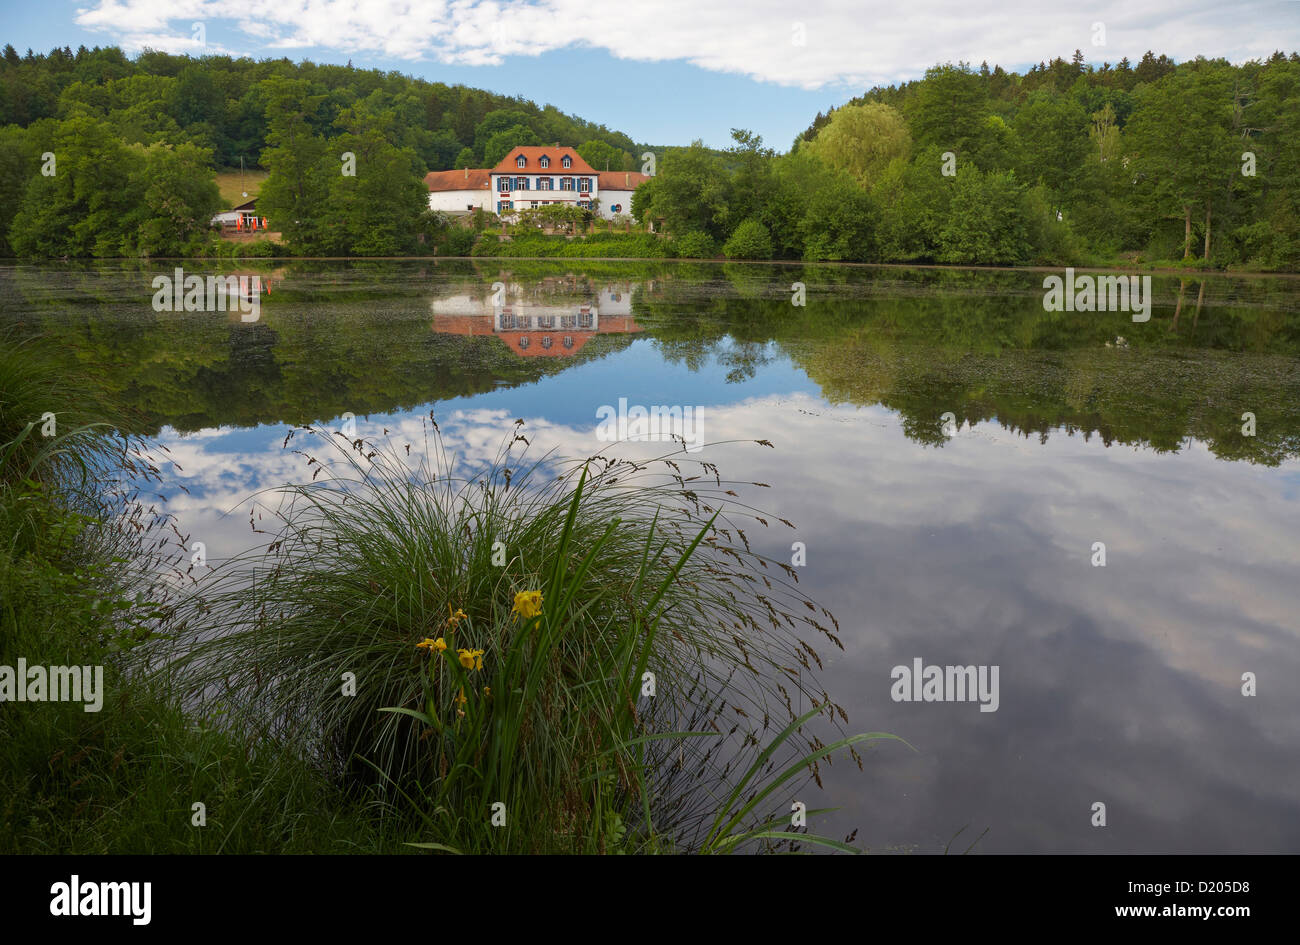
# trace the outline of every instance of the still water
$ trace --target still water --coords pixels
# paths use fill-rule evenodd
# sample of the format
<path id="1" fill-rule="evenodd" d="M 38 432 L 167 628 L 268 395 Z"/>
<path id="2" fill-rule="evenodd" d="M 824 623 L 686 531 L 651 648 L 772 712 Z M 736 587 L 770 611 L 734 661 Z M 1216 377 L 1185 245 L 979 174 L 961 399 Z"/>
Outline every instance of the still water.
<path id="1" fill-rule="evenodd" d="M 535 446 L 577 458 L 610 447 L 596 436 L 600 409 L 631 405 L 693 408 L 705 446 L 700 454 L 732 477 L 770 484 L 754 501 L 798 528 L 759 535 L 754 548 L 785 562 L 803 542 L 800 588 L 838 616 L 845 651 L 826 652 L 819 684 L 849 711 L 851 731 L 891 731 L 910 743 L 874 742 L 863 771 L 838 761 L 800 801 L 838 811 L 812 819 L 813 830 L 883 851 L 1065 852 L 1300 851 L 1300 281 L 1269 277 L 1154 278 L 1151 321 L 1136 324 L 1127 313 L 1044 312 L 1043 273 L 849 267 L 509 261 L 268 263 L 248 270 L 269 286 L 254 322 L 234 313 L 154 312 L 151 280 L 173 264 L 0 268 L 3 320 L 35 326 L 139 413 L 139 428 L 172 450 L 163 492 L 184 533 L 203 539 L 215 560 L 255 545 L 243 501 L 254 491 L 305 479 L 301 458 L 281 448 L 289 425 L 355 418 L 359 435 L 415 430 L 432 409 L 450 446 L 469 459 L 490 457 L 509 423 L 523 417 Z M 917 665 L 997 667 L 996 702 L 899 701 L 893 669 Z"/>

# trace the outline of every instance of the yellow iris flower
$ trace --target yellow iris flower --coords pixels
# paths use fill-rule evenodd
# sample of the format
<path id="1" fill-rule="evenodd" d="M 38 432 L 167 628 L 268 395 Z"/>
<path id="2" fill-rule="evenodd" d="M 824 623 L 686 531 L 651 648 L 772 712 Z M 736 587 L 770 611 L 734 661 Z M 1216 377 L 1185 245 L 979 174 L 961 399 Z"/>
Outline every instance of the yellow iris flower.
<path id="1" fill-rule="evenodd" d="M 483 668 L 483 662 L 482 657 L 485 651 L 478 649 L 458 649 L 458 659 L 463 668 L 468 670 L 472 669 L 481 671 Z"/>
<path id="2" fill-rule="evenodd" d="M 527 619 L 541 614 L 542 592 L 537 590 L 532 591 L 523 591 L 515 594 L 512 614 Z"/>

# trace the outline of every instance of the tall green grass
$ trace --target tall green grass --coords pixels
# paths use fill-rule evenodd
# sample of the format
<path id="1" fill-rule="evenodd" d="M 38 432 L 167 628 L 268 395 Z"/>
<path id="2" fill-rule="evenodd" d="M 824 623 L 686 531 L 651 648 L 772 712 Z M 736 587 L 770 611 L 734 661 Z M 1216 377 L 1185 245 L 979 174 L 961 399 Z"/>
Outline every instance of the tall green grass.
<path id="1" fill-rule="evenodd" d="M 421 443 L 351 441 L 322 427 L 294 430 L 289 437 L 312 470 L 311 479 L 255 497 L 271 514 L 267 545 L 232 560 L 177 610 L 164 658 L 172 684 L 227 713 L 239 729 L 292 744 L 303 757 L 323 758 L 341 786 L 385 791 L 396 812 L 415 808 L 424 819 L 422 842 L 459 851 L 574 852 L 722 849 L 766 823 L 768 812 L 753 802 L 769 776 L 784 776 L 790 763 L 807 778 L 838 747 L 820 743 L 803 708 L 838 728 L 848 717 L 815 684 L 813 634 L 837 643 L 832 616 L 798 592 L 794 568 L 753 552 L 746 530 L 778 525 L 741 501 L 738 484 L 679 447 L 644 463 L 602 455 L 565 463 L 552 454 L 533 459 L 519 420 L 490 462 L 475 464 L 450 457 L 431 416 Z M 515 613 L 517 594 L 540 591 L 540 613 L 525 617 Z M 744 795 L 733 792 L 736 778 L 756 761 Z M 736 815 L 716 824 L 717 810 L 738 804 Z M 457 650 L 483 651 L 471 658 L 461 667 Z"/>
<path id="2" fill-rule="evenodd" d="M 0 662 L 13 668 L 22 657 L 31 665 L 103 666 L 106 693 L 101 711 L 88 713 L 81 702 L 7 702 L 0 706 L 0 853 L 252 852 L 382 850 L 400 848 L 364 806 L 344 802 L 323 774 L 272 743 L 252 744 L 225 728 L 186 713 L 176 695 L 135 669 L 138 648 L 148 639 L 166 605 L 166 569 L 178 551 L 164 518 L 141 497 L 157 469 L 143 443 L 117 433 L 113 424 L 93 422 L 92 403 L 101 416 L 114 416 L 89 387 L 55 370 L 55 359 L 37 343 L 6 335 L 0 353 Z M 206 825 L 194 825 L 195 802 L 206 806 Z M 42 430 L 47 411 L 55 414 L 55 428 Z"/>

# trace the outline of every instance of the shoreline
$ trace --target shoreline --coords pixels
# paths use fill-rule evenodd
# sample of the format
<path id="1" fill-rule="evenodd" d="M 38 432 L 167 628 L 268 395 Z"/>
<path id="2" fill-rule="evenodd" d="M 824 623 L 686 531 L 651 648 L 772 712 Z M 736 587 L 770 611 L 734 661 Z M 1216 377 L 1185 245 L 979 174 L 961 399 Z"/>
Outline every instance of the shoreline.
<path id="1" fill-rule="evenodd" d="M 1031 265 L 985 265 L 895 262 L 881 263 L 823 260 L 734 260 L 723 258 L 670 257 L 530 256 L 408 256 L 257 256 L 239 257 L 217 256 L 167 257 L 80 257 L 76 259 L 59 259 L 27 260 L 12 258 L 0 260 L 0 268 L 58 263 L 115 262 L 146 262 L 169 263 L 191 261 L 218 261 L 237 262 L 264 261 L 282 264 L 297 262 L 458 261 L 508 260 L 577 263 L 608 262 L 653 263 L 681 263 L 766 266 L 823 266 L 843 268 L 947 270 L 973 272 L 1035 272 L 1056 273 L 1064 270 L 1067 266 Z M 1184 269 L 1168 267 L 1118 267 L 1073 265 L 1069 267 L 1077 273 L 1140 273 L 1164 276 L 1250 278 L 1300 279 L 1300 272 L 1197 269 Z"/>

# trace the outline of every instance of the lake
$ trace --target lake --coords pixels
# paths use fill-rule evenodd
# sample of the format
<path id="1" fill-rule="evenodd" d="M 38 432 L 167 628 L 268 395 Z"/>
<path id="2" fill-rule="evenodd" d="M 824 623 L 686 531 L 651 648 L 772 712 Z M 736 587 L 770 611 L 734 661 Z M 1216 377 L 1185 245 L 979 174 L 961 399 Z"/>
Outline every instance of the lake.
<path id="1" fill-rule="evenodd" d="M 656 455 L 664 444 L 602 442 L 597 418 L 655 406 L 690 408 L 704 445 L 698 454 L 737 479 L 768 484 L 744 494 L 768 514 L 773 527 L 750 534 L 757 550 L 798 567 L 801 589 L 837 616 L 844 651 L 824 649 L 818 683 L 848 710 L 851 730 L 894 732 L 909 743 L 873 742 L 861 772 L 844 758 L 795 799 L 837 811 L 810 819 L 816 833 L 857 836 L 871 851 L 974 852 L 1300 852 L 1300 279 L 1154 276 L 1150 321 L 1119 313 L 1044 311 L 1044 272 L 829 266 L 502 260 L 264 262 L 241 271 L 268 286 L 254 322 L 235 312 L 155 312 L 152 281 L 176 263 L 0 266 L 3 319 L 39 329 L 139 414 L 139 428 L 172 451 L 161 491 L 183 530 L 216 561 L 256 544 L 244 502 L 254 491 L 309 477 L 283 442 L 291 424 L 354 422 L 359 436 L 417 432 L 432 410 L 450 447 L 470 461 L 490 458 L 509 424 L 522 417 L 534 446 L 577 458 L 615 445 L 630 455 Z M 996 699 L 926 700 L 894 667 L 996 667 Z"/>

